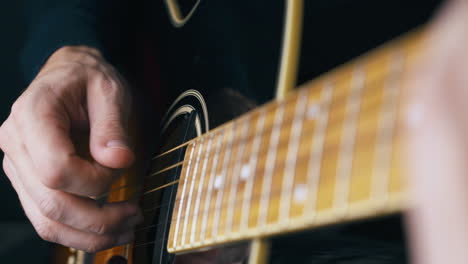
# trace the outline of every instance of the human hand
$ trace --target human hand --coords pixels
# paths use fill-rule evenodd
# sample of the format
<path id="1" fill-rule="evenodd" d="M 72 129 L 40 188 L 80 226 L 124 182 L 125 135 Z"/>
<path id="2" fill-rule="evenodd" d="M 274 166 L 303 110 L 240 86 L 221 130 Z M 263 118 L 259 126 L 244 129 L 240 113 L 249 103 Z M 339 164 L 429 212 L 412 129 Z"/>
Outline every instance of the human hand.
<path id="1" fill-rule="evenodd" d="M 18 195 L 26 214 L 39 234 L 43 239 L 86 251 L 93 252 L 121 244 L 127 243 L 133 239 L 133 228 L 141 219 L 141 214 L 136 205 L 128 202 L 112 203 L 101 206 L 95 200 L 86 197 L 101 195 L 106 192 L 119 173 L 119 169 L 130 167 L 134 159 L 126 129 L 130 111 L 130 96 L 125 85 L 116 70 L 106 62 L 97 50 L 85 47 L 65 47 L 56 51 L 48 60 L 35 79 L 13 105 L 9 117 L 0 128 L 0 146 L 4 153 L 3 167 Z M 81 156 L 72 137 L 78 131 L 89 132 L 89 147 L 91 158 Z"/>
<path id="2" fill-rule="evenodd" d="M 411 203 L 407 219 L 414 263 L 424 264 L 459 263 L 466 263 L 468 256 L 468 113 L 468 1 L 462 0 L 449 1 L 431 26 L 422 62 L 409 79 L 407 102 L 407 163 Z"/>

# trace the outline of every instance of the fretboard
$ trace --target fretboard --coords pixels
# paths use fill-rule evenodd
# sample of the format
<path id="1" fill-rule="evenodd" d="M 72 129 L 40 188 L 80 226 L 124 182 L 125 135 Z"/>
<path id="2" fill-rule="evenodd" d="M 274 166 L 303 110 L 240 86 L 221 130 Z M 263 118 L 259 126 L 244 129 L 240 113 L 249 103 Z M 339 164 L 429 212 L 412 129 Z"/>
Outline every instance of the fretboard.
<path id="1" fill-rule="evenodd" d="M 190 142 L 187 148 L 171 224 L 168 246 L 169 252 L 179 252 L 223 243 L 303 229 L 347 220 L 391 213 L 404 208 L 404 183 L 398 163 L 400 95 L 405 74 L 413 63 L 422 34 L 414 32 L 304 85 L 286 99 L 269 103 Z"/>

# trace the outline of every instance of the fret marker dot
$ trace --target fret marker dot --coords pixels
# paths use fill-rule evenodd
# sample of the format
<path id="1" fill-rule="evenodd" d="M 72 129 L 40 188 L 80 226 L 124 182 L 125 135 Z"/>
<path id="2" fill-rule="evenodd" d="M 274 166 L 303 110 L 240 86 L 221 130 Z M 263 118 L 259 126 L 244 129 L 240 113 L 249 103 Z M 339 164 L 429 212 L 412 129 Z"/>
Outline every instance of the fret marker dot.
<path id="1" fill-rule="evenodd" d="M 220 175 L 216 176 L 216 177 L 214 181 L 214 189 L 220 189 L 223 183 L 223 177 Z"/>
<path id="2" fill-rule="evenodd" d="M 305 202 L 307 194 L 307 189 L 305 184 L 300 184 L 295 187 L 293 195 L 294 201 L 297 203 L 301 203 Z"/>
<path id="3" fill-rule="evenodd" d="M 249 178 L 250 174 L 250 165 L 248 164 L 244 164 L 241 169 L 241 173 L 240 176 L 241 180 L 245 181 L 246 180 Z"/>
<path id="4" fill-rule="evenodd" d="M 315 119 L 319 116 L 320 110 L 320 106 L 318 104 L 314 104 L 310 106 L 307 111 L 307 117 L 310 119 Z"/>

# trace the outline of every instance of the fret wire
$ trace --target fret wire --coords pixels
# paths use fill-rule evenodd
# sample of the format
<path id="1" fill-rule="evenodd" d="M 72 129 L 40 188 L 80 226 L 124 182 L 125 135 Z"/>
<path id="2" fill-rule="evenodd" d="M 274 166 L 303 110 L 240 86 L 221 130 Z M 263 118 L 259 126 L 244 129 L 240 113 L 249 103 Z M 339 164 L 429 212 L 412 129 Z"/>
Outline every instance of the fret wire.
<path id="1" fill-rule="evenodd" d="M 131 185 L 124 185 L 116 188 L 107 193 L 108 194 L 125 189 L 134 188 L 138 188 L 141 186 L 137 185 L 129 184 Z M 334 128 L 336 123 L 337 122 L 330 122 L 330 128 Z M 279 146 L 284 147 L 282 146 L 286 143 L 280 139 Z M 308 129 L 302 132 L 306 133 L 310 132 L 314 129 Z M 366 111 L 371 112 L 373 108 L 365 108 Z M 161 186 L 157 187 L 155 187 L 159 190 Z M 187 163 L 185 160 L 183 165 Z M 144 195 L 140 195 L 141 198 Z M 147 190 L 142 190 L 145 191 Z M 267 129 L 266 131 L 268 131 Z M 264 130 L 263 132 L 265 132 Z M 248 138 L 250 138 L 249 136 Z M 255 138 L 254 139 L 255 141 Z"/>
<path id="2" fill-rule="evenodd" d="M 198 212 L 199 213 L 195 215 L 198 215 L 207 211 L 210 211 L 215 209 L 217 210 L 221 210 L 225 207 L 223 206 L 222 206 L 219 208 L 211 207 L 206 210 Z M 161 224 L 152 225 L 140 228 L 135 231 L 140 230 L 146 228 L 155 228 L 159 226 L 166 224 L 164 223 L 159 223 Z M 230 204 L 235 203 L 241 200 L 234 200 L 232 201 L 226 201 L 226 203 L 224 203 L 223 201 L 222 205 L 226 205 L 230 206 Z M 282 192 L 282 190 L 278 188 L 279 189 L 274 188 L 276 189 L 272 189 L 272 194 L 281 194 Z M 256 195 L 251 198 L 259 198 L 259 201 L 262 195 L 260 193 Z M 175 216 L 171 218 L 171 223 L 172 223 L 178 219 Z M 183 220 L 188 216 L 184 215 L 180 217 Z"/>
<path id="3" fill-rule="evenodd" d="M 327 128 L 329 120 L 329 113 L 334 90 L 334 86 L 330 82 L 326 82 L 322 91 L 320 102 L 321 108 L 320 106 L 321 114 L 317 122 L 317 127 L 314 131 L 310 157 L 307 170 L 307 180 L 306 184 L 307 188 L 307 196 L 311 200 L 307 203 L 303 212 L 309 214 L 313 218 L 315 215 L 315 210 L 316 206 L 318 185 L 321 173 L 322 154 L 323 156 Z"/>
<path id="4" fill-rule="evenodd" d="M 284 192 L 281 196 L 280 205 L 280 214 L 279 219 L 282 221 L 286 221 L 289 219 L 291 198 L 290 194 L 292 190 L 294 184 L 295 178 L 296 160 L 299 149 L 299 145 L 300 141 L 303 123 L 304 119 L 306 115 L 306 110 L 307 102 L 309 94 L 309 90 L 303 90 L 299 95 L 296 103 L 296 107 L 293 121 L 289 137 L 288 150 L 286 156 L 286 163 L 284 171 L 282 185 Z"/>
<path id="5" fill-rule="evenodd" d="M 386 60 L 386 56 L 379 56 L 377 57 L 373 54 L 367 54 L 369 55 L 364 55 L 356 61 L 366 61 L 368 67 L 374 67 L 379 68 L 375 65 L 381 64 L 385 64 Z M 349 70 L 345 70 L 341 68 L 331 72 L 327 75 L 333 75 L 334 77 L 335 83 L 341 83 L 345 79 L 349 77 L 347 75 Z M 277 101 L 272 101 L 261 106 L 256 108 L 245 114 L 246 115 L 253 115 L 257 114 L 260 110 L 264 111 L 276 107 Z M 151 160 L 155 160 L 172 152 L 186 146 L 199 137 L 197 137 L 162 153 L 154 156 Z M 388 50 L 393 49 L 396 47 L 404 46 L 406 44 L 402 41 L 403 42 L 393 43 L 385 48 Z M 214 133 L 224 128 L 224 127 L 230 123 L 225 124 L 211 130 L 208 134 Z M 292 99 L 293 99 L 297 92 L 293 91 L 291 96 L 288 97 L 283 100 L 282 103 L 287 102 Z M 379 76 L 381 75 L 385 75 L 385 73 L 378 75 L 379 78 L 383 78 L 386 76 Z M 299 87 L 299 90 L 303 89 L 307 89 L 307 87 Z"/>
<path id="6" fill-rule="evenodd" d="M 203 165 L 202 169 L 200 182 L 195 206 L 195 212 L 198 212 L 201 200 L 202 188 L 204 185 L 205 178 L 206 174 L 206 170 L 210 153 L 211 153 L 211 147 L 213 140 L 213 136 L 211 135 L 208 140 L 207 151 L 206 151 Z M 194 235 L 195 231 L 197 225 L 198 217 L 195 217 L 193 220 L 192 229 L 192 233 L 190 239 L 191 243 L 193 243 L 195 239 Z"/>
<path id="7" fill-rule="evenodd" d="M 337 150 L 339 145 L 338 143 L 336 144 L 331 144 L 327 146 L 328 147 L 323 150 L 325 151 L 334 151 L 336 148 Z M 301 161 L 308 157 L 309 157 L 307 153 L 302 153 L 304 154 L 298 155 L 297 161 Z M 362 138 L 366 138 L 369 136 L 368 133 L 362 133 L 358 139 L 362 137 Z M 284 166 L 284 162 L 278 162 L 278 165 L 279 167 Z M 175 205 L 179 204 L 180 200 L 176 198 Z M 164 206 L 166 205 L 160 205 L 160 207 Z M 214 207 L 209 207 L 212 208 Z"/>
<path id="8" fill-rule="evenodd" d="M 151 244 L 165 240 L 165 238 L 162 238 L 162 239 L 151 241 L 145 241 L 135 246 L 138 247 L 143 245 Z M 138 230 L 140 231 L 143 229 L 147 229 L 156 228 L 160 226 L 167 224 L 165 223 L 159 223 L 161 224 L 152 225 L 144 227 L 139 228 Z M 282 191 L 278 189 L 277 191 L 275 188 L 273 193 L 278 194 Z M 230 206 L 228 205 L 236 202 L 234 201 L 227 201 L 228 206 Z M 261 194 L 257 195 L 252 198 L 260 198 L 261 196 Z M 195 232 L 195 233 L 190 232 L 188 235 L 193 236 L 191 235 L 195 235 L 196 231 Z M 170 220 L 172 220 L 171 223 L 175 220 L 177 219 L 173 218 Z M 214 209 L 215 208 L 210 208 L 209 211 L 212 209 Z M 198 214 L 202 213 L 204 212 L 198 212 Z M 206 228 L 205 230 L 201 230 L 206 232 Z M 220 210 L 221 210 L 221 208 L 217 209 Z M 185 218 L 186 216 L 182 217 Z M 225 205 L 225 203 L 222 204 Z"/>
<path id="9" fill-rule="evenodd" d="M 189 215 L 192 201 L 193 189 L 194 189 L 195 181 L 197 175 L 198 167 L 200 160 L 201 152 L 203 148 L 204 138 L 203 136 L 200 140 L 199 148 L 198 151 L 195 163 L 194 171 L 190 174 L 191 178 L 192 176 L 190 190 L 189 192 L 189 196 L 187 200 L 186 215 Z M 184 222 L 181 242 L 185 244 L 186 238 L 185 234 L 187 230 L 188 222 L 188 218 L 186 218 Z"/>
<path id="10" fill-rule="evenodd" d="M 196 213 L 199 214 L 203 214 L 206 212 L 208 212 L 214 210 L 221 210 L 227 206 L 225 206 L 215 207 L 211 206 L 205 210 Z M 278 195 L 282 193 L 283 191 L 281 188 L 281 187 L 277 188 L 273 188 L 271 193 L 274 195 Z M 240 204 L 238 203 L 242 201 L 242 199 L 237 199 L 230 201 L 226 201 L 226 203 L 221 204 L 224 205 L 231 203 L 233 203 Z M 260 201 L 262 198 L 262 194 L 261 192 L 251 197 L 258 201 Z M 171 223 L 173 223 L 178 219 L 176 217 L 172 217 L 171 219 Z M 300 160 L 307 157 L 306 155 L 302 155 L 306 157 L 304 157 L 299 159 Z M 183 219 L 188 216 L 186 216 L 185 215 L 180 218 Z M 367 135 L 363 135 L 363 138 L 367 137 L 365 136 Z M 159 225 L 166 224 L 164 223 L 163 223 Z"/>
<path id="11" fill-rule="evenodd" d="M 384 87 L 383 101 L 379 117 L 380 117 L 375 148 L 376 154 L 374 160 L 374 165 L 372 173 L 372 189 L 371 196 L 376 200 L 386 201 L 388 193 L 387 187 L 388 188 L 391 160 L 392 146 L 391 142 L 394 135 L 395 130 L 398 106 L 398 99 L 400 92 L 399 78 L 403 73 L 403 68 L 405 63 L 403 54 L 399 51 L 396 51 L 389 66 L 389 77 Z"/>
<path id="12" fill-rule="evenodd" d="M 122 185 L 124 186 L 115 187 L 105 194 L 98 197 L 103 197 L 106 195 L 108 195 L 113 192 L 118 191 L 125 188 L 130 187 L 139 187 L 136 185 Z M 200 138 L 195 138 L 177 147 L 173 148 L 173 150 L 180 149 L 178 148 L 184 147 L 190 143 L 194 140 Z M 245 139 L 248 141 L 251 140 L 255 138 L 255 135 L 251 136 L 253 137 L 249 136 Z M 380 81 L 380 79 L 376 79 L 367 86 L 371 86 L 376 82 Z M 265 132 L 269 131 L 273 126 L 270 126 L 265 129 Z M 149 176 L 144 177 L 144 179 L 151 178 L 151 175 L 147 175 Z M 338 103 L 340 100 L 336 100 L 338 105 L 340 106 L 345 104 L 339 104 Z M 254 113 L 249 113 L 245 115 L 247 116 L 251 115 Z M 208 134 L 209 135 L 210 135 L 214 132 L 213 131 Z M 341 108 L 337 108 L 333 110 L 338 110 Z M 261 106 L 260 109 L 265 110 Z M 165 154 L 163 153 L 158 156 Z M 305 89 L 309 89 L 307 88 L 302 88 Z M 165 153 L 168 152 L 167 150 Z M 340 97 L 339 97 L 340 99 L 342 98 Z M 286 117 L 289 118 L 289 117 L 290 116 Z"/>
<path id="13" fill-rule="evenodd" d="M 284 104 L 280 104 L 280 105 L 275 114 L 275 124 L 273 128 L 269 143 L 270 148 L 269 148 L 267 157 L 266 162 L 265 171 L 262 183 L 262 193 L 264 196 L 262 197 L 259 209 L 259 216 L 257 220 L 260 226 L 267 222 L 268 210 L 269 204 L 270 192 L 275 164 L 277 152 L 277 148 L 279 139 L 281 132 L 280 126 L 283 122 L 284 108 Z"/>
<path id="14" fill-rule="evenodd" d="M 224 129 L 219 132 L 219 138 L 217 148 L 214 155 L 213 160 L 214 167 L 212 169 L 209 181 L 208 191 L 207 196 L 205 200 L 205 208 L 209 208 L 210 206 L 211 198 L 213 190 L 214 180 L 214 179 L 216 175 L 216 171 L 218 166 L 218 161 L 221 148 Z M 205 213 L 203 215 L 202 227 L 202 231 L 200 234 L 200 239 L 204 241 L 206 234 L 206 232 L 205 232 L 207 224 L 209 211 L 204 209 Z"/>
<path id="15" fill-rule="evenodd" d="M 224 188 L 227 176 L 227 166 L 230 158 L 232 146 L 234 139 L 235 123 L 236 122 L 232 123 L 231 131 L 232 137 L 230 137 L 229 144 L 227 148 L 227 152 L 225 154 L 224 152 L 224 157 L 222 171 L 221 175 L 216 177 L 220 177 L 221 181 L 221 183 L 217 193 L 216 201 L 216 205 L 218 205 L 214 208 L 219 208 L 221 205 L 224 192 Z M 214 221 L 215 225 L 213 225 L 212 236 L 213 238 L 217 236 L 220 214 L 219 210 L 215 210 L 214 218 L 213 223 Z"/>
<path id="16" fill-rule="evenodd" d="M 305 154 L 298 155 L 298 161 L 302 161 L 308 157 L 307 153 L 303 153 Z M 363 136 L 361 137 L 365 138 L 369 136 L 369 135 L 365 133 L 361 135 Z M 339 146 L 338 143 L 337 145 L 329 146 L 329 149 L 331 147 L 335 147 L 334 148 Z M 283 166 L 284 163 L 279 163 L 278 166 Z M 209 208 L 213 208 L 211 205 Z M 325 148 L 326 151 L 328 148 Z M 373 146 L 369 146 L 369 148 L 371 147 Z M 177 201 L 176 204 L 178 203 Z M 260 193 L 262 193 L 261 191 Z"/>
<path id="17" fill-rule="evenodd" d="M 178 213 L 177 219 L 180 219 L 180 218 L 182 211 L 185 196 L 185 192 L 188 179 L 188 173 L 189 175 L 192 160 L 194 151 L 195 149 L 196 144 L 195 142 L 191 145 L 191 149 L 187 167 L 186 172 L 186 173 L 182 189 Z M 176 223 L 174 235 L 174 243 L 173 247 L 177 247 L 177 240 L 179 229 L 180 221 L 178 220 Z"/>
<path id="18" fill-rule="evenodd" d="M 349 193 L 350 180 L 353 160 L 353 152 L 355 144 L 359 117 L 362 91 L 365 86 L 365 73 L 359 65 L 352 78 L 350 95 L 347 104 L 346 117 L 344 121 L 342 132 L 341 145 L 338 160 L 336 176 L 337 180 L 335 186 L 334 205 L 338 211 L 342 211 L 346 210 Z"/>
<path id="19" fill-rule="evenodd" d="M 236 200 L 231 201 L 225 200 L 227 201 L 223 202 L 219 208 L 211 207 L 206 210 L 201 211 L 196 213 L 195 216 L 197 216 L 206 212 L 207 211 L 217 210 L 221 210 L 226 207 L 230 206 L 230 204 L 237 204 L 240 199 L 236 199 Z M 157 228 L 166 224 L 167 223 L 158 223 L 160 224 L 146 226 L 138 228 L 137 230 L 140 230 L 146 228 L 146 229 Z M 278 195 L 282 193 L 282 189 L 280 188 L 273 188 L 271 193 L 275 195 Z M 259 193 L 251 197 L 255 200 L 259 201 L 262 199 L 262 195 L 263 194 Z M 177 219 L 178 218 L 172 217 L 170 221 L 170 223 L 174 223 Z M 186 215 L 185 215 L 180 218 L 183 220 L 187 217 Z M 205 233 L 208 229 L 208 227 L 205 227 L 205 230 L 202 229 L 201 231 L 205 231 Z M 188 235 L 192 235 L 190 232 Z"/>
<path id="20" fill-rule="evenodd" d="M 237 157 L 235 160 L 235 164 L 236 164 L 233 170 L 233 183 L 231 187 L 230 195 L 229 196 L 229 200 L 231 200 L 235 199 L 235 195 L 237 194 L 237 189 L 239 181 L 240 176 L 239 174 L 245 147 L 245 139 L 247 136 L 247 134 L 249 126 L 250 119 L 246 118 L 245 122 L 244 127 L 241 133 L 243 136 L 241 140 L 240 146 L 238 150 Z M 225 232 L 226 234 L 230 232 L 231 232 L 233 222 L 234 206 L 234 205 L 228 207 L 227 215 L 226 217 L 228 222 Z"/>
<path id="21" fill-rule="evenodd" d="M 249 214 L 252 195 L 254 180 L 255 173 L 250 173 L 256 171 L 257 163 L 260 147 L 264 126 L 266 118 L 266 114 L 265 111 L 261 111 L 258 118 L 256 130 L 257 130 L 253 145 L 253 149 L 250 160 L 249 169 L 249 176 L 247 180 L 246 186 L 244 190 L 244 197 L 242 205 L 241 220 L 241 228 L 246 229 L 248 226 L 248 220 Z"/>
<path id="22" fill-rule="evenodd" d="M 237 199 L 232 201 L 227 200 L 221 204 L 223 205 L 218 208 L 212 207 L 211 207 L 205 210 L 198 212 L 197 212 L 195 216 L 202 214 L 203 214 L 207 211 L 217 210 L 221 210 L 226 207 L 230 206 L 231 203 L 238 204 L 239 201 L 242 201 L 239 199 Z M 273 188 L 271 194 L 278 195 L 282 193 L 283 191 L 281 187 L 277 187 L 279 188 Z M 255 199 L 253 200 L 260 201 L 262 198 L 262 193 L 259 193 L 251 197 Z M 147 227 L 148 229 L 152 228 L 156 228 L 159 226 L 165 225 L 167 223 L 161 223 L 160 224 L 156 224 L 156 225 L 151 227 Z M 170 223 L 174 223 L 177 219 L 178 218 L 172 217 L 170 221 Z M 209 227 L 205 227 L 205 229 L 200 230 L 200 232 L 207 231 Z M 188 217 L 184 215 L 181 219 Z M 138 229 L 141 229 L 146 227 L 142 227 Z M 192 235 L 190 232 L 188 235 Z M 202 241 L 204 240 L 200 240 L 198 241 Z M 189 217 L 191 217 L 191 216 L 187 216 Z M 146 242 L 147 241 L 143 242 L 146 243 Z"/>
<path id="23" fill-rule="evenodd" d="M 137 185 L 133 185 L 135 186 L 128 185 L 130 186 L 122 186 L 114 190 L 116 191 L 127 188 L 128 187 L 140 187 Z M 284 147 L 285 143 L 287 143 L 282 140 L 280 140 L 279 145 L 280 147 Z M 335 127 L 334 125 L 339 123 L 333 122 L 330 123 L 330 128 L 334 128 Z M 308 129 L 304 131 L 302 131 L 306 134 L 312 131 L 314 131 L 314 129 Z M 364 108 L 368 113 L 372 112 L 372 109 L 374 108 Z M 159 190 L 163 189 L 162 186 L 161 186 L 154 188 Z M 142 196 L 144 195 L 140 195 L 140 197 Z"/>

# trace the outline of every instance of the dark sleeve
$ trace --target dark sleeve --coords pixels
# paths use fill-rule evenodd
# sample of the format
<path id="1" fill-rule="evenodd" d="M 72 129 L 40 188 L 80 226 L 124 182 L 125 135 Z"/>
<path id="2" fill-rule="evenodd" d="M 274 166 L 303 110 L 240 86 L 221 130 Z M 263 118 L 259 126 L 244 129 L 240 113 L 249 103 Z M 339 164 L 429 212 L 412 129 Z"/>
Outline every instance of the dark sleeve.
<path id="1" fill-rule="evenodd" d="M 99 49 L 110 62 L 118 64 L 122 56 L 125 52 L 126 42 L 129 38 L 128 34 L 131 27 L 131 10 L 130 1 L 122 0 L 60 0 L 57 4 L 38 16 L 36 20 L 30 22 L 27 39 L 22 53 L 21 64 L 22 71 L 26 82 L 32 81 L 48 57 L 56 50 L 61 47 L 69 45 L 85 45 Z"/>

